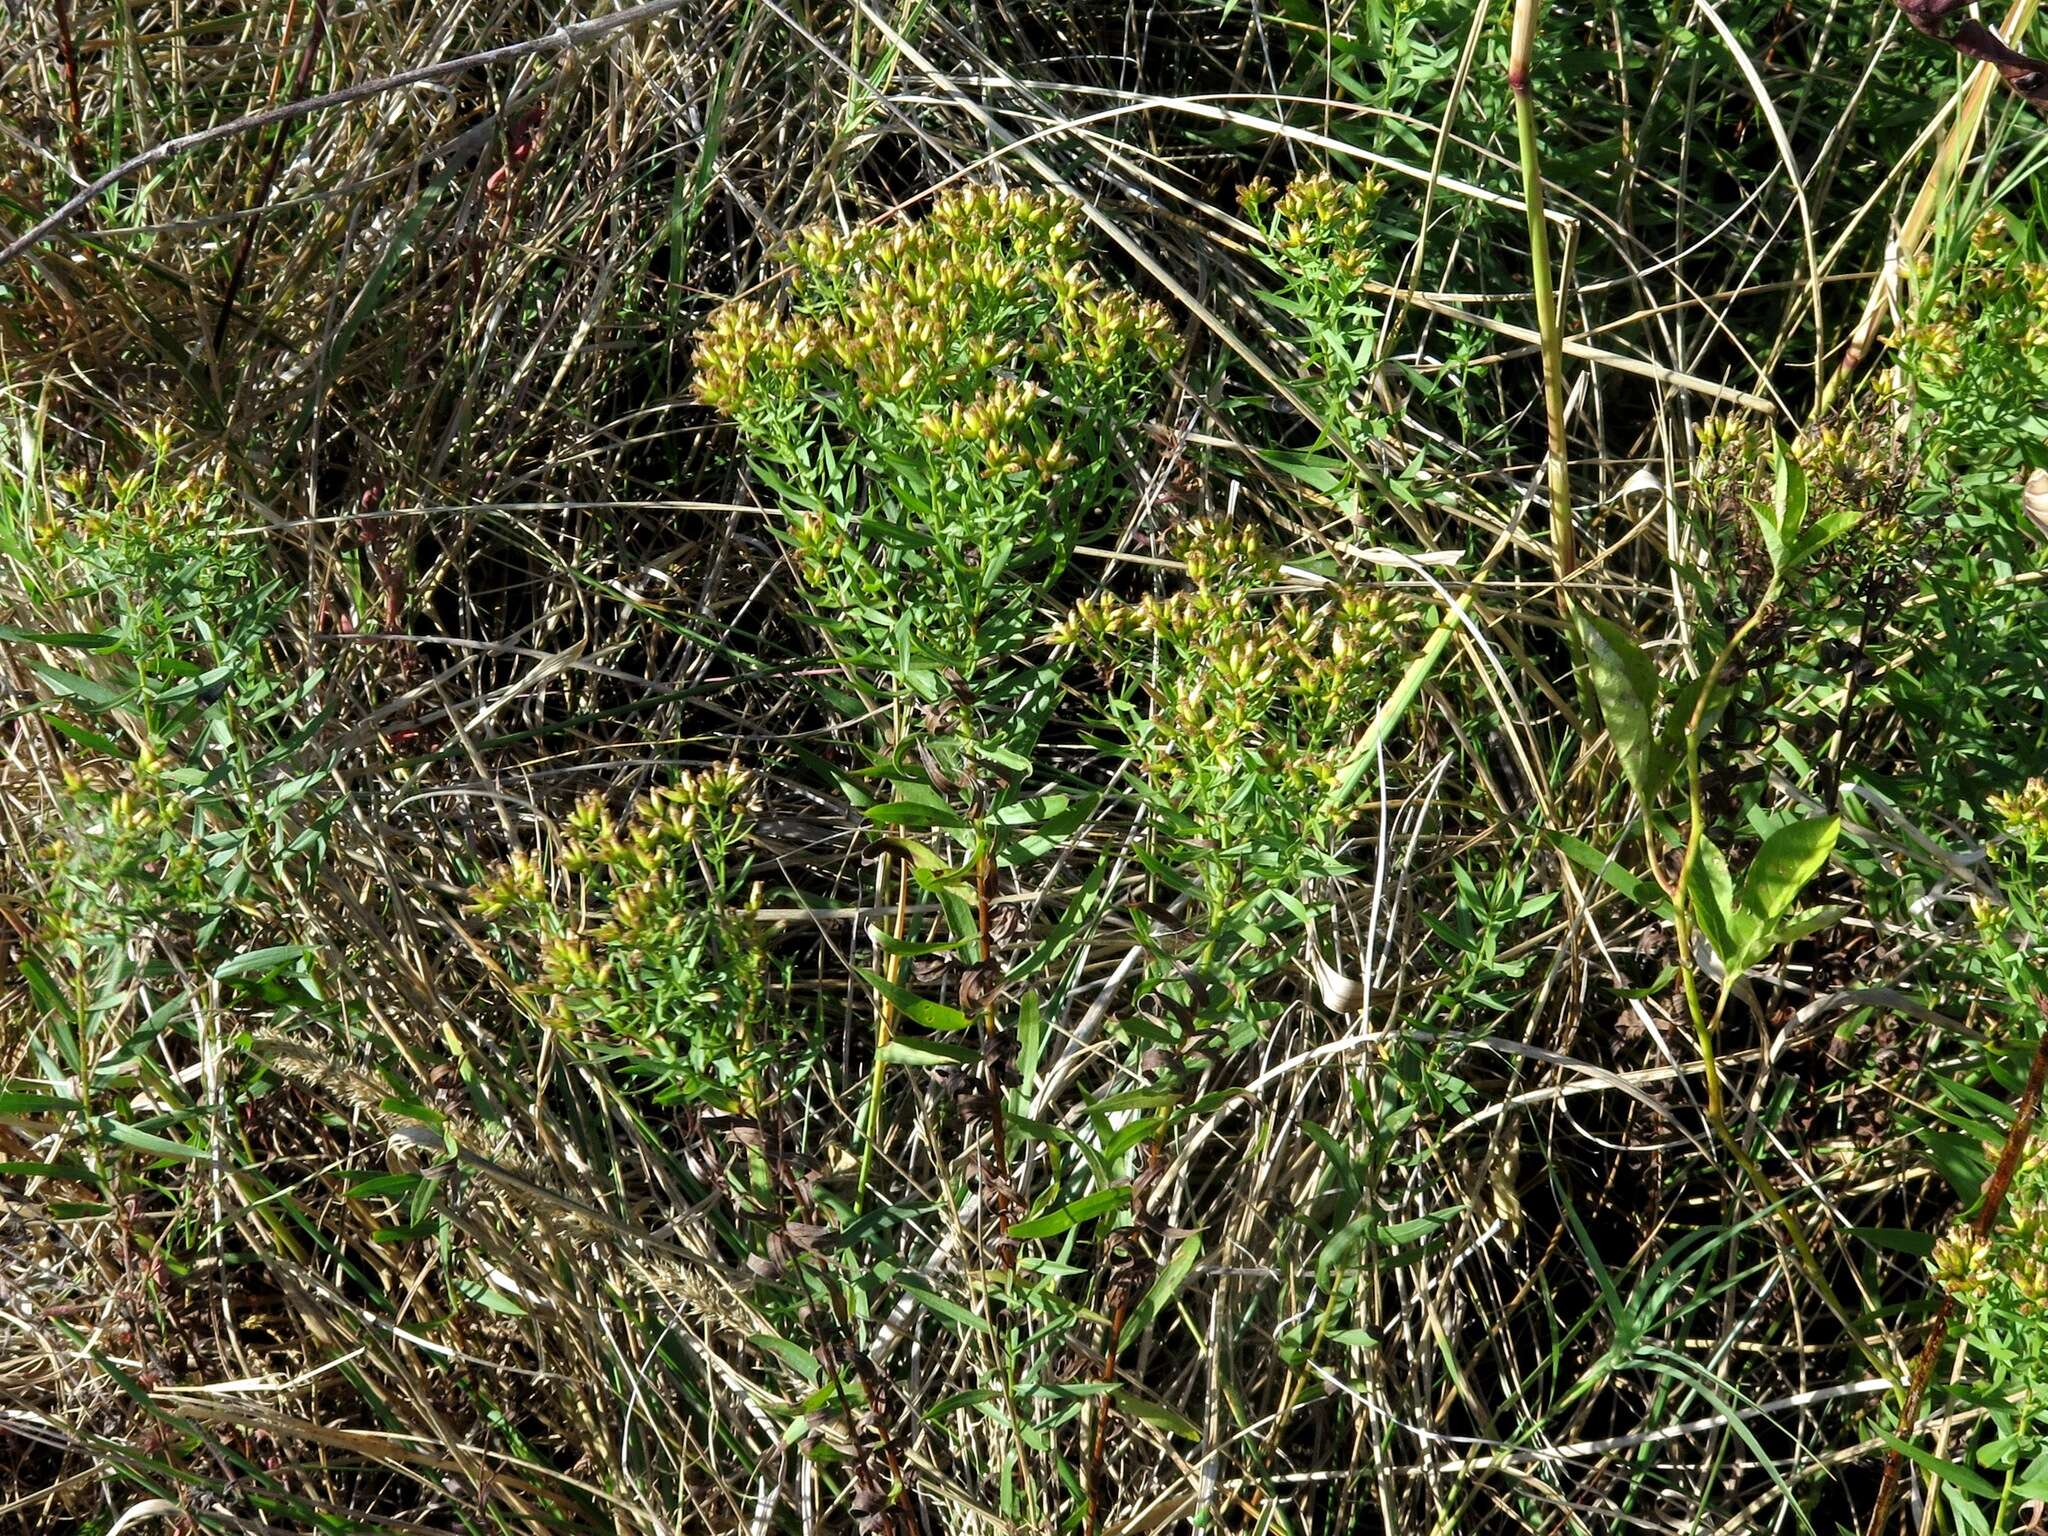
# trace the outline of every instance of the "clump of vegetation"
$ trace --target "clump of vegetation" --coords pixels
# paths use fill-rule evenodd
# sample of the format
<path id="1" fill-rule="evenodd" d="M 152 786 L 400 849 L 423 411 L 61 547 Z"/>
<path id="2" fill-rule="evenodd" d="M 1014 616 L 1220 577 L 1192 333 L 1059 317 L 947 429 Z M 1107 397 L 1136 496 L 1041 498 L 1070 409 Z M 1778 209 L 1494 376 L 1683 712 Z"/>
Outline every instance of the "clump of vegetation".
<path id="1" fill-rule="evenodd" d="M 471 892 L 470 909 L 488 921 L 530 976 L 525 988 L 543 1022 L 602 1058 L 655 1081 L 663 1099 L 709 1102 L 730 1110 L 758 1100 L 757 1067 L 763 1058 L 789 1063 L 792 1041 L 780 1033 L 768 987 L 773 979 L 761 929 L 752 912 L 761 902 L 761 887 L 751 877 L 750 834 L 759 808 L 750 771 L 733 762 L 688 774 L 642 798 L 620 824 L 597 792 L 584 797 L 567 818 L 549 857 L 517 852 Z"/>
<path id="2" fill-rule="evenodd" d="M 1129 1536 L 1155 1531 L 1895 1530 L 1891 1510 L 1969 1536 L 2019 1529 L 2048 1501 L 2043 1004 L 2048 732 L 2048 237 L 2007 95 L 1953 92 L 1953 54 L 2020 67 L 1975 21 L 1723 0 L 1704 29 L 1636 0 L 1594 17 L 1517 7 L 1155 7 L 1108 48 L 1093 15 L 1041 4 L 781 10 L 628 4 L 575 20 L 395 3 L 218 16 L 27 6 L 0 64 L 0 244 L 107 175 L 0 272 L 0 1528 L 135 1530 Z"/>
<path id="3" fill-rule="evenodd" d="M 1055 643 L 1074 645 L 1110 677 L 1128 677 L 1137 685 L 1131 696 L 1110 695 L 1111 718 L 1128 741 L 1148 802 L 1160 817 L 1167 863 L 1186 856 L 1194 867 L 1209 930 L 1220 929 L 1247 898 L 1297 888 L 1305 875 L 1327 874 L 1351 812 L 1333 792 L 1357 751 L 1360 737 L 1406 662 L 1420 610 L 1400 597 L 1282 572 L 1281 562 L 1253 529 L 1200 519 L 1178 531 L 1176 550 L 1188 583 L 1181 591 L 1131 600 L 1106 594 L 1081 603 L 1054 634 Z"/>
<path id="4" fill-rule="evenodd" d="M 1933 1246 L 1929 1272 L 1946 1298 L 1919 1359 L 1905 1410 L 1910 1425 L 1944 1339 L 1953 1332 L 1957 1359 L 1976 1363 L 1971 1378 L 1957 1394 L 1979 1410 L 1979 1421 L 1958 1436 L 1943 1481 L 1947 1507 L 1961 1530 L 2008 1530 L 2015 1509 L 2048 1495 L 2048 1460 L 2040 1453 L 2042 1415 L 2048 1411 L 2048 1270 L 2042 1262 L 2042 1239 L 2048 1235 L 2048 1150 L 2033 1133 L 2048 1067 L 2048 1040 L 2038 1028 L 2048 980 L 2040 952 L 2048 917 L 2048 784 L 2038 777 L 1988 802 L 2000 834 L 1988 849 L 1993 888 L 1973 901 L 1971 942 L 2005 996 L 1988 1002 L 1986 1017 L 1997 1097 L 1984 1097 L 1976 1084 L 1941 1083 L 1942 1117 L 1977 1138 L 1982 1160 L 1969 1174 L 1981 1183 L 1974 1209 L 1956 1220 Z"/>
<path id="5" fill-rule="evenodd" d="M 1319 414 L 1319 425 L 1338 449 L 1358 455 L 1385 427 L 1379 411 L 1365 408 L 1361 393 L 1378 369 L 1379 320 L 1370 283 L 1381 274 L 1379 206 L 1388 188 L 1377 175 L 1344 182 L 1326 172 L 1294 177 L 1282 191 L 1261 176 L 1240 191 L 1239 208 L 1262 236 L 1257 255 L 1275 285 L 1271 302 L 1296 336 L 1307 370 L 1298 384 Z"/>
<path id="6" fill-rule="evenodd" d="M 60 830 L 41 850 L 53 894 L 39 930 L 45 955 L 61 964 L 71 1006 L 89 1012 L 147 974 L 135 940 L 141 930 L 177 936 L 200 966 L 225 957 L 272 918 L 268 892 L 304 879 L 323 848 L 323 818 L 309 801 L 319 776 L 301 750 L 300 731 L 317 713 L 318 670 L 287 681 L 272 660 L 276 631 L 294 594 L 270 569 L 256 531 L 237 510 L 218 465 L 185 469 L 174 434 L 160 429 L 144 436 L 140 467 L 108 476 L 59 473 L 45 495 L 23 495 L 1 540 L 17 553 L 16 572 L 35 595 L 40 622 L 75 628 L 25 633 L 66 659 L 25 663 L 59 703 L 49 722 L 80 749 L 62 768 Z"/>
<path id="7" fill-rule="evenodd" d="M 1080 209 L 1060 198 L 980 189 L 944 193 L 923 218 L 899 225 L 809 229 L 788 243 L 789 295 L 781 310 L 745 300 L 714 312 L 698 345 L 696 391 L 704 402 L 734 421 L 752 465 L 789 515 L 781 532 L 822 623 L 858 665 L 885 672 L 926 705 L 969 708 L 968 728 L 986 734 L 1018 704 L 999 663 L 1031 638 L 1039 592 L 1063 571 L 1082 528 L 1113 523 L 1133 493 L 1121 438 L 1140 422 L 1180 348 L 1165 311 L 1109 284 L 1086 264 Z"/>
<path id="8" fill-rule="evenodd" d="M 2001 212 L 1988 212 L 1954 239 L 1954 251 L 1939 269 L 1930 255 L 1919 267 L 1915 312 L 1896 340 L 1896 353 L 1921 408 L 1915 419 L 1939 472 L 1970 493 L 1967 500 L 1983 509 L 1969 518 L 1972 527 L 1987 529 L 1992 508 L 2009 513 L 2017 506 L 2019 470 L 2048 466 L 2048 447 L 2038 429 L 2038 401 L 2048 377 L 2048 260 L 2043 260 L 2039 236 Z M 2009 531 L 2018 531 L 2016 520 L 2001 519 Z"/>

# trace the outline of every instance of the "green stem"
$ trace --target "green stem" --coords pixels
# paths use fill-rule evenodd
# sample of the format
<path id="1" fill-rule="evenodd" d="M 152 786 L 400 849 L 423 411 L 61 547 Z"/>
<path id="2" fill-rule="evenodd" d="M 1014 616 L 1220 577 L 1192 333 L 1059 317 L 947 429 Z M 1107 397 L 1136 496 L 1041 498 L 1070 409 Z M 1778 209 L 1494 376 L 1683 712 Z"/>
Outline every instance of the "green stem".
<path id="1" fill-rule="evenodd" d="M 1538 16 L 1538 0 L 1516 0 L 1512 24 L 1509 83 L 1514 99 L 1526 214 L 1531 248 L 1532 279 L 1542 359 L 1548 446 L 1546 466 L 1550 504 L 1552 552 L 1558 583 L 1559 607 L 1568 613 L 1571 605 L 1565 582 L 1576 564 L 1566 439 L 1564 367 L 1560 324 L 1552 271 L 1530 70 Z"/>
<path id="2" fill-rule="evenodd" d="M 855 1200 L 856 1209 L 863 1209 L 870 1178 L 874 1151 L 881 1134 L 881 1112 L 887 1065 L 885 1051 L 892 1034 L 894 1005 L 887 997 L 877 999 L 874 1051 L 866 1111 L 863 1117 L 863 1133 Z M 893 927 L 893 937 L 900 945 L 907 933 L 909 882 L 908 868 L 899 863 L 897 911 Z M 900 979 L 901 956 L 891 953 L 886 959 L 885 972 L 892 984 Z"/>
<path id="3" fill-rule="evenodd" d="M 1775 580 L 1757 605 L 1717 653 L 1702 682 L 1685 729 L 1684 756 L 1688 801 L 1686 840 L 1677 879 L 1671 891 L 1681 985 L 1700 1052 L 1708 1125 L 1716 1140 L 1731 1157 L 1767 1210 L 1774 1210 L 1809 1281 L 1866 1362 L 1882 1373 L 1891 1369 L 1866 1343 L 1852 1316 L 1827 1279 L 1801 1219 L 1730 1126 L 1716 1052 L 1719 1028 L 1735 977 L 1726 975 L 1711 1016 L 1701 1003 L 1693 947 L 1694 929 L 1690 880 L 1706 835 L 1700 755 L 1705 722 L 1717 684 L 1729 663 L 1773 608 L 1779 595 Z"/>

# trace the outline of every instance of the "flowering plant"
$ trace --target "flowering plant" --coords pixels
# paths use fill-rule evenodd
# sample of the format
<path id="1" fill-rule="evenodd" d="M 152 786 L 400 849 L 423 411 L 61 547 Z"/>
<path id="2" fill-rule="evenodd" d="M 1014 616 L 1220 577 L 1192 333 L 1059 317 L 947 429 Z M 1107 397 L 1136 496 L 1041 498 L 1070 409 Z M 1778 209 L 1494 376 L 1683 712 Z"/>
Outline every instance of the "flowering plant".
<path id="1" fill-rule="evenodd" d="M 686 774 L 639 800 L 621 823 L 598 795 L 586 796 L 566 819 L 550 856 L 516 853 L 471 890 L 470 908 L 492 924 L 509 957 L 528 973 L 524 988 L 546 1019 L 595 1053 L 659 1083 L 664 1094 L 724 1104 L 744 1097 L 760 1050 L 771 1046 L 770 960 L 756 916 L 761 892 L 751 878 L 750 838 L 759 807 L 752 773 L 736 763 Z"/>
<path id="2" fill-rule="evenodd" d="M 1034 634 L 1037 592 L 1065 566 L 1084 522 L 1110 522 L 1131 495 L 1117 440 L 1141 419 L 1180 349 L 1163 309 L 1110 286 L 1087 263 L 1076 205 L 1027 193 L 974 189 L 947 193 L 922 220 L 852 231 L 813 227 L 788 242 L 789 286 L 783 305 L 736 301 L 713 315 L 698 343 L 696 392 L 703 402 L 734 422 L 753 468 L 787 514 L 782 533 L 815 611 L 851 663 L 944 713 L 944 721 L 969 737 L 1002 731 L 1026 682 L 1004 660 Z"/>
<path id="3" fill-rule="evenodd" d="M 1278 560 L 1254 530 L 1204 518 L 1184 529 L 1177 548 L 1189 583 L 1181 592 L 1129 601 L 1107 596 L 1083 601 L 1053 635 L 1057 642 L 1077 645 L 1101 666 L 1136 678 L 1136 697 L 1111 699 L 1111 711 L 1134 748 L 1146 793 L 1178 844 L 1196 854 L 1200 886 L 1216 922 L 1238 898 L 1269 887 L 1292 888 L 1325 842 L 1329 792 L 1404 660 L 1402 642 L 1419 612 L 1388 594 L 1333 584 L 1311 590 L 1284 578 Z"/>

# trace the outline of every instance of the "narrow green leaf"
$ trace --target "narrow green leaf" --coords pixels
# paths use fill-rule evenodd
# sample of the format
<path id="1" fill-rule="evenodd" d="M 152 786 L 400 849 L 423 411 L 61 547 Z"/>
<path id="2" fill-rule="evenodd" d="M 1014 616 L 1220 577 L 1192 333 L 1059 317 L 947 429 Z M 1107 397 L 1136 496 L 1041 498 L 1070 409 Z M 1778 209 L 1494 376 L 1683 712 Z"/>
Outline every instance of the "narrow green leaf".
<path id="1" fill-rule="evenodd" d="M 495 1289 L 485 1285 L 467 1281 L 457 1281 L 458 1288 L 470 1299 L 488 1310 L 505 1316 L 522 1317 L 527 1316 L 527 1308 Z"/>
<path id="2" fill-rule="evenodd" d="M 81 1107 L 76 1100 L 39 1093 L 11 1091 L 0 1091 L 0 1116 L 35 1115 L 57 1112 L 75 1111 Z"/>
<path id="3" fill-rule="evenodd" d="M 859 975 L 904 1015 L 926 1028 L 946 1032 L 956 1032 L 969 1028 L 971 1021 L 960 1010 L 922 998 L 903 986 L 865 968 L 857 968 Z"/>
<path id="4" fill-rule="evenodd" d="M 1773 499 L 1767 514 L 1762 505 L 1756 508 L 1757 521 L 1775 572 L 1782 577 L 1796 565 L 1795 550 L 1804 522 L 1809 496 L 1805 471 L 1782 439 L 1774 442 L 1774 484 Z"/>
<path id="5" fill-rule="evenodd" d="M 208 1148 L 171 1140 L 148 1133 L 110 1119 L 101 1119 L 100 1128 L 111 1140 L 154 1155 L 190 1160 L 209 1161 L 213 1154 Z"/>
<path id="6" fill-rule="evenodd" d="M 989 1324 L 977 1314 L 924 1285 L 898 1274 L 894 1283 L 903 1291 L 939 1317 L 983 1333 L 991 1332 Z"/>
<path id="7" fill-rule="evenodd" d="M 999 825 L 1018 828 L 1033 827 L 1067 812 L 1075 802 L 1067 795 L 1054 793 L 1019 799 L 997 807 L 988 819 Z"/>
<path id="8" fill-rule="evenodd" d="M 821 1373 L 820 1363 L 811 1352 L 778 1335 L 763 1332 L 749 1335 L 748 1342 L 782 1360 L 793 1369 L 808 1383 L 816 1383 Z"/>
<path id="9" fill-rule="evenodd" d="M 1785 945 L 1834 925 L 1844 917 L 1847 909 L 1839 906 L 1829 906 L 1795 914 L 1781 921 L 1773 933 L 1772 942 L 1777 945 Z"/>
<path id="10" fill-rule="evenodd" d="M 1126 1335 L 1134 1335 L 1150 1325 L 1161 1311 L 1177 1295 L 1201 1254 L 1202 1242 L 1200 1233 L 1191 1233 L 1181 1240 L 1173 1255 L 1161 1269 L 1152 1286 L 1134 1309 L 1126 1326 Z"/>
<path id="11" fill-rule="evenodd" d="M 232 957 L 218 966 L 213 974 L 217 981 L 253 974 L 271 975 L 289 963 L 304 958 L 307 952 L 302 945 L 288 944 L 259 949 Z"/>
<path id="12" fill-rule="evenodd" d="M 1574 863 L 1621 894 L 1646 911 L 1668 914 L 1669 902 L 1664 893 L 1653 881 L 1635 874 L 1611 855 L 1604 854 L 1590 844 L 1567 833 L 1552 831 L 1546 834 L 1552 843 Z"/>
<path id="13" fill-rule="evenodd" d="M 7 1161 L 0 1161 L 0 1178 L 17 1179 L 50 1178 L 92 1185 L 104 1189 L 106 1182 L 103 1176 L 80 1164 L 34 1161 Z"/>
<path id="14" fill-rule="evenodd" d="M 1129 1201 L 1131 1193 L 1128 1187 L 1119 1186 L 1094 1192 L 1044 1214 L 1010 1226 L 1007 1231 L 1012 1238 L 1033 1239 L 1059 1235 L 1085 1222 L 1122 1209 Z"/>
<path id="15" fill-rule="evenodd" d="M 26 665 L 59 697 L 71 699 L 95 709 L 109 709 L 121 705 L 129 696 L 129 689 L 78 676 L 31 658 Z"/>
<path id="16" fill-rule="evenodd" d="M 108 634 L 92 632 L 45 632 L 26 630 L 9 624 L 0 624 L 0 642 L 38 645 L 61 649 L 73 649 L 89 651 L 104 651 L 114 649 L 119 643 L 118 638 Z"/>
<path id="17" fill-rule="evenodd" d="M 1201 1440 L 1200 1428 L 1177 1410 L 1159 1401 L 1143 1396 L 1128 1388 L 1118 1387 L 1111 1396 L 1119 1409 L 1130 1417 L 1164 1430 L 1177 1437 L 1192 1441 Z"/>
<path id="18" fill-rule="evenodd" d="M 927 943 L 898 940 L 877 924 L 869 923 L 866 934 L 888 955 L 906 958 L 920 958 L 937 954 L 949 954 L 958 950 L 959 944 L 950 938 Z"/>
<path id="19" fill-rule="evenodd" d="M 899 800 L 867 807 L 864 813 L 869 820 L 879 825 L 923 829 L 938 828 L 961 831 L 968 830 L 968 823 L 957 813 L 946 807 L 909 800 Z"/>
<path id="20" fill-rule="evenodd" d="M 939 1039 L 916 1039 L 897 1037 L 885 1042 L 879 1053 L 881 1059 L 892 1064 L 920 1067 L 968 1064 L 979 1059 L 978 1049 L 968 1042 Z"/>
<path id="21" fill-rule="evenodd" d="M 1795 568 L 1851 530 L 1861 519 L 1861 513 L 1853 508 L 1829 514 L 1804 531 L 1792 548 L 1791 563 Z"/>
<path id="22" fill-rule="evenodd" d="M 1713 949 L 1730 977 L 1747 968 L 1759 929 L 1759 920 L 1737 903 L 1734 884 L 1724 856 L 1711 841 L 1702 840 L 1688 886 L 1694 912 Z"/>
<path id="23" fill-rule="evenodd" d="M 2000 1497 L 1999 1487 L 1975 1471 L 1960 1464 L 1940 1458 L 1933 1453 L 1880 1427 L 1876 1427 L 1876 1433 L 1887 1444 L 1940 1480 L 1954 1485 L 1980 1498 L 1995 1500 Z"/>

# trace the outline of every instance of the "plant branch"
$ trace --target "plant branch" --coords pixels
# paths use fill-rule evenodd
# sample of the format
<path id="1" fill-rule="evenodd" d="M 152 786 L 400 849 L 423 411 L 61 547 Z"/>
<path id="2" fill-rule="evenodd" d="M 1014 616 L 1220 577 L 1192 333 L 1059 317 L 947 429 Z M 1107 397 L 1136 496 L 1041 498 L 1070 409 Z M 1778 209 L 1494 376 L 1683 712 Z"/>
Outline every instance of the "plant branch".
<path id="1" fill-rule="evenodd" d="M 1716 1054 L 1718 1031 L 1734 976 L 1723 977 L 1723 989 L 1710 1016 L 1700 998 L 1694 952 L 1691 881 L 1706 834 L 1700 753 L 1707 714 L 1721 674 L 1778 601 L 1776 581 L 1716 654 L 1704 677 L 1684 733 L 1684 768 L 1687 784 L 1687 820 L 1685 844 L 1676 881 L 1671 887 L 1677 959 L 1682 989 L 1701 1055 L 1706 1120 L 1713 1135 L 1737 1165 L 1767 1210 L 1774 1208 L 1808 1280 L 1868 1364 L 1881 1371 L 1887 1368 L 1863 1339 L 1850 1313 L 1827 1279 L 1803 1223 L 1730 1125 Z"/>

